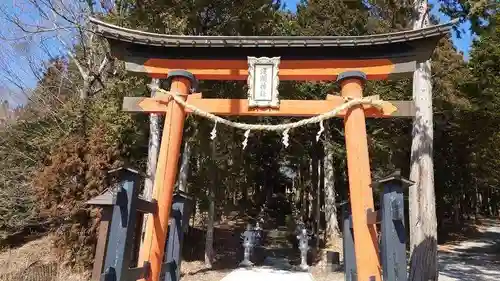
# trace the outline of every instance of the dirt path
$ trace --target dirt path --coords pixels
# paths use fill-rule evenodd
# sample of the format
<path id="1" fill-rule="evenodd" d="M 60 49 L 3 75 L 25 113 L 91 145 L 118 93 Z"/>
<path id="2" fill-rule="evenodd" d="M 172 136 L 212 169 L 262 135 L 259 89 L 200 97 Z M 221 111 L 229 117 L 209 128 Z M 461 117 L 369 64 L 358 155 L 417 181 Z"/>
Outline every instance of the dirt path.
<path id="1" fill-rule="evenodd" d="M 487 281 L 495 281 L 500 280 L 500 221 L 488 220 L 484 222 L 484 227 L 481 228 L 478 236 L 461 242 L 455 245 L 448 245 L 440 247 L 439 254 L 439 262 L 440 274 L 439 281 L 460 281 L 464 280 Z"/>

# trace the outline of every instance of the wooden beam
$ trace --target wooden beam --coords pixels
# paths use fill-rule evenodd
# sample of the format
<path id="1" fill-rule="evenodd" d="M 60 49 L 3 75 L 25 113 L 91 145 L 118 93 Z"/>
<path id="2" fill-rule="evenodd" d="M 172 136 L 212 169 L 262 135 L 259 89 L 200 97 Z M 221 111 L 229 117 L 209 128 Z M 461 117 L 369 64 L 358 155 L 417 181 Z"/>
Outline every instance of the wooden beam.
<path id="1" fill-rule="evenodd" d="M 191 104 L 202 110 L 216 115 L 223 116 L 287 116 L 306 117 L 318 115 L 327 112 L 344 103 L 344 100 L 338 96 L 328 96 L 326 100 L 280 100 L 280 109 L 254 109 L 248 108 L 248 99 L 215 99 L 201 98 L 201 94 L 194 94 L 187 97 L 187 103 Z M 124 97 L 122 109 L 126 112 L 145 112 L 163 114 L 166 112 L 167 104 L 170 98 L 164 96 L 155 98 L 139 97 Z M 415 109 L 413 101 L 390 101 L 398 110 L 390 115 L 384 115 L 376 108 L 367 105 L 363 105 L 367 117 L 383 118 L 396 117 L 413 117 L 415 114 Z M 339 117 L 344 117 L 347 111 L 339 112 Z M 185 112 L 191 112 L 188 108 Z"/>
<path id="2" fill-rule="evenodd" d="M 385 80 L 391 77 L 405 74 L 414 71 L 416 67 L 415 61 L 395 63 L 388 59 L 371 59 L 367 60 L 282 60 L 279 66 L 279 77 L 281 81 L 332 81 L 336 79 L 340 73 L 348 71 L 359 71 L 364 72 L 369 80 Z M 179 70 L 185 70 L 190 72 L 200 80 L 247 80 L 248 76 L 248 62 L 245 60 L 193 60 L 187 59 L 131 58 L 125 64 L 127 70 L 132 72 L 145 73 L 154 78 L 165 78 L 170 71 Z"/>
<path id="3" fill-rule="evenodd" d="M 367 212 L 367 223 L 370 224 L 379 224 L 381 220 L 380 215 L 381 217 L 381 215 L 379 211 L 375 211 L 369 210 Z"/>
<path id="4" fill-rule="evenodd" d="M 158 208 L 158 205 L 156 201 L 154 199 L 152 202 L 150 201 L 139 198 L 138 197 L 137 204 L 137 211 L 144 213 L 155 214 Z"/>
<path id="5" fill-rule="evenodd" d="M 107 243 L 109 231 L 110 222 L 112 215 L 112 207 L 106 205 L 102 210 L 102 215 L 99 227 L 98 234 L 98 238 L 96 248 L 91 280 L 94 281 L 99 281 L 102 273 L 104 264 L 105 256 L 107 248 Z"/>

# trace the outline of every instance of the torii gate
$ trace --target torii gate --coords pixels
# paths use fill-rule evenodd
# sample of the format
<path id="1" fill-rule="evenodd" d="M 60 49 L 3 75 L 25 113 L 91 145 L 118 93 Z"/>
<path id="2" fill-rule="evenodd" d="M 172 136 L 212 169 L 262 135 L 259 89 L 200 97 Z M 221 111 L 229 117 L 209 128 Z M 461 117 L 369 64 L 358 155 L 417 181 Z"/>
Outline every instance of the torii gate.
<path id="1" fill-rule="evenodd" d="M 180 95 L 187 103 L 207 112 L 222 116 L 235 115 L 260 116 L 299 116 L 308 117 L 325 113 L 343 104 L 346 98 L 361 98 L 363 94 L 363 84 L 365 80 L 391 79 L 411 76 L 416 68 L 416 64 L 427 60 L 431 55 L 438 41 L 450 31 L 453 22 L 416 30 L 368 36 L 323 36 L 319 37 L 285 36 L 192 36 L 157 34 L 123 28 L 91 18 L 96 27 L 96 32 L 106 38 L 110 44 L 112 55 L 124 61 L 127 71 L 148 75 L 153 78 L 167 79 L 170 83 L 170 91 Z M 370 106 L 359 105 L 339 113 L 339 117 L 344 118 L 351 206 L 358 280 L 381 281 L 381 273 L 376 228 L 369 218 L 374 207 L 371 184 L 371 178 L 366 131 L 365 117 L 383 118 L 388 117 L 414 117 L 415 109 L 412 101 L 391 101 L 398 110 L 384 113 Z M 149 260 L 152 272 L 147 279 L 153 281 L 159 280 L 177 169 L 185 117 L 189 111 L 166 95 L 160 95 L 154 98 L 125 97 L 123 104 L 124 111 L 135 112 L 161 113 L 166 115 L 155 177 L 153 198 L 158 201 L 158 209 L 152 220 L 148 220 L 145 239 L 141 248 L 139 264 Z M 279 76 L 276 68 L 267 68 L 272 72 L 271 79 L 305 81 L 339 81 L 341 88 L 341 97 L 330 95 L 324 100 L 278 100 L 275 92 L 263 101 L 255 97 L 247 99 L 206 99 L 199 93 L 191 93 L 198 80 L 245 80 L 254 73 L 249 70 L 249 56 L 268 61 L 262 65 L 277 64 L 272 58 L 279 57 Z M 272 87 L 278 87 L 275 80 Z"/>

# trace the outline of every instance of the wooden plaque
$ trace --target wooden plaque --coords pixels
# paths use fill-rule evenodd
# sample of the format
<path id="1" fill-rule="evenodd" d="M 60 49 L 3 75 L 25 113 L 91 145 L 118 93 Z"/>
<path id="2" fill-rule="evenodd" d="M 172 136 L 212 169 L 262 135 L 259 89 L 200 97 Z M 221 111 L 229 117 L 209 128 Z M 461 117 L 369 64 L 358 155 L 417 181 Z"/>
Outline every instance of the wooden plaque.
<path id="1" fill-rule="evenodd" d="M 278 91 L 279 79 L 278 75 L 279 69 L 280 57 L 275 57 L 271 58 L 267 57 L 248 57 L 248 95 L 249 107 L 262 107 L 266 108 L 270 107 L 275 108 L 279 108 L 279 95 Z"/>

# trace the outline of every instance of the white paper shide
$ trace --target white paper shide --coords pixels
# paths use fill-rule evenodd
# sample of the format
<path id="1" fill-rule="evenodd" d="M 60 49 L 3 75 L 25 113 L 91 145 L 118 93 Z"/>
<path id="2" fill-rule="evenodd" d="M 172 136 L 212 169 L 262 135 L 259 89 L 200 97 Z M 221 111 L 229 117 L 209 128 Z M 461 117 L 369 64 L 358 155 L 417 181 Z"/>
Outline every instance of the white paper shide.
<path id="1" fill-rule="evenodd" d="M 279 100 L 278 91 L 279 79 L 278 75 L 279 69 L 280 57 L 275 57 L 271 58 L 267 57 L 248 57 L 248 73 L 249 73 L 247 82 L 248 84 L 248 93 L 249 107 L 272 107 L 276 108 L 279 107 Z"/>

